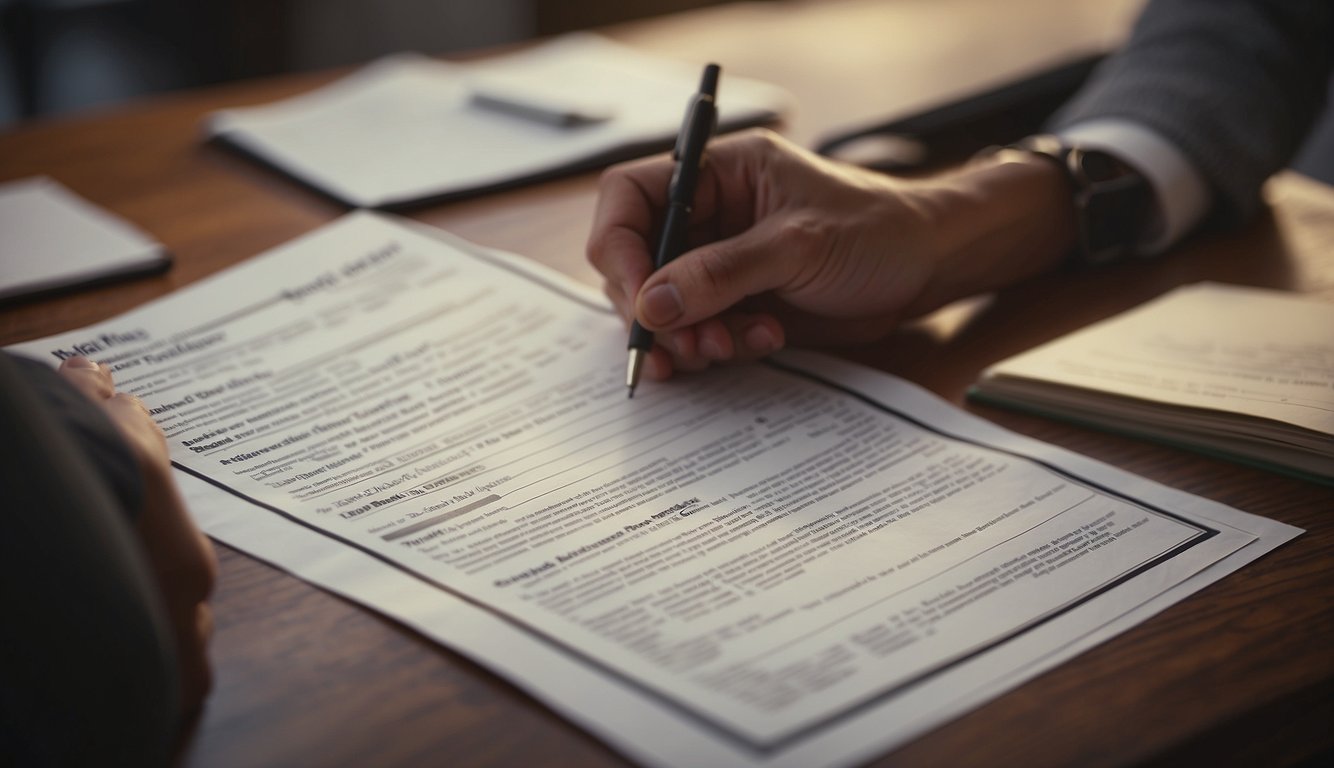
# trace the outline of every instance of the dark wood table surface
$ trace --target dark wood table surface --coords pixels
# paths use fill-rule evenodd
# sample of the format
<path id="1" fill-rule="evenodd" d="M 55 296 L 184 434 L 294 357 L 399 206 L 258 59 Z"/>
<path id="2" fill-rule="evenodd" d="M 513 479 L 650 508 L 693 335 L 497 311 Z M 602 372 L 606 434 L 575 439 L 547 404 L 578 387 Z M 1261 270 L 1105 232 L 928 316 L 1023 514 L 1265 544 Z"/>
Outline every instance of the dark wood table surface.
<path id="1" fill-rule="evenodd" d="M 878 765 L 1282 764 L 1328 754 L 1334 744 L 1334 489 L 1197 455 L 966 402 L 964 392 L 985 365 L 1122 310 L 1184 283 L 1213 280 L 1302 291 L 1334 301 L 1334 189 L 1291 173 L 1270 181 L 1268 210 L 1241 231 L 1196 238 L 1162 260 L 1091 273 L 1054 275 L 946 309 L 876 345 L 839 353 L 914 381 L 969 410 L 1020 432 L 1087 454 L 1179 489 L 1308 529 L 1299 539 L 1099 647 L 874 762 Z M 626 760 L 481 667 L 393 622 L 222 545 L 221 576 L 215 598 L 215 690 L 181 757 L 190 766 L 329 765 L 624 765 Z M 666 55 L 722 61 L 726 70 L 783 84 L 795 95 L 795 110 L 779 129 L 806 145 L 834 128 L 913 111 L 1075 51 L 1112 44 L 1123 35 L 1139 1 L 1073 3 L 1056 0 L 810 0 L 728 6 L 611 28 L 613 37 Z M 211 109 L 256 103 L 291 95 L 332 79 L 334 72 L 271 79 L 173 95 L 77 117 L 25 124 L 0 135 L 0 181 L 43 173 L 146 229 L 173 251 L 178 262 L 167 274 L 0 309 L 0 345 L 90 324 L 152 299 L 327 223 L 345 209 L 223 148 L 201 142 L 200 118 Z M 531 256 L 589 282 L 597 278 L 583 260 L 583 243 L 596 194 L 596 174 L 583 174 L 516 190 L 410 211 L 410 215 L 484 244 Z"/>

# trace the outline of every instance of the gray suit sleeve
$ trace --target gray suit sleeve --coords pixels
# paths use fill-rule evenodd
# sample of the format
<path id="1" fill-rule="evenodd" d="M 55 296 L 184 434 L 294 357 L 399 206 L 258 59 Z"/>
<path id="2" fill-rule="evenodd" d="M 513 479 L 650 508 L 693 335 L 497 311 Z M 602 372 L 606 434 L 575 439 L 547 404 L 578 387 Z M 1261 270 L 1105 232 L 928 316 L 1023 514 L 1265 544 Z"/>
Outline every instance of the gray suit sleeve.
<path id="1" fill-rule="evenodd" d="M 1053 118 L 1056 129 L 1095 118 L 1124 118 L 1144 125 L 1175 144 L 1194 164 L 1215 193 L 1216 215 L 1232 222 L 1248 217 L 1258 208 L 1262 181 L 1288 163 L 1322 107 L 1334 52 L 1334 3 L 1329 0 L 1150 0 L 1124 49 L 1108 59 L 1081 92 Z"/>

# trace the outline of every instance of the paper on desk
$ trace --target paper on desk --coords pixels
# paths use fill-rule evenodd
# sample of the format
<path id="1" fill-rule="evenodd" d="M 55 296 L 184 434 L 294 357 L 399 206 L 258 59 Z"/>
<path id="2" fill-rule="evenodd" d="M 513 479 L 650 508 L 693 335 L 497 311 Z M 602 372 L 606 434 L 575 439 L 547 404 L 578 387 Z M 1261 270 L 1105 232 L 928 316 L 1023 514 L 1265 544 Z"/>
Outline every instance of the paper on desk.
<path id="1" fill-rule="evenodd" d="M 167 267 L 171 261 L 161 245 L 127 222 L 79 197 L 54 180 L 43 176 L 0 184 L 0 292 L 0 301 L 17 297 L 125 276 L 158 271 Z"/>
<path id="2" fill-rule="evenodd" d="M 1123 628 L 1297 534 L 1290 528 L 1162 487 L 984 423 L 895 378 L 813 355 L 787 354 L 775 362 L 644 387 L 632 402 L 623 396 L 623 329 L 592 292 L 518 260 L 360 213 L 165 299 L 101 325 L 22 346 L 50 360 L 79 351 L 112 365 L 122 386 L 143 398 L 167 433 L 177 465 L 212 484 L 186 483 L 193 508 L 210 534 L 403 621 L 490 666 L 629 755 L 653 765 L 841 766 L 887 749 Z"/>
<path id="3" fill-rule="evenodd" d="M 593 165 L 669 146 L 678 131 L 687 100 L 697 90 L 702 66 L 653 57 L 585 32 L 566 36 L 518 53 L 459 65 L 408 53 L 386 58 L 324 88 L 274 104 L 217 112 L 208 119 L 206 130 L 354 207 L 381 207 L 476 191 Z M 779 88 L 724 72 L 718 96 L 720 128 L 729 129 L 771 121 L 783 110 L 789 99 Z M 530 100 L 541 110 L 585 115 L 594 119 L 563 126 L 478 106 L 474 93 L 495 95 L 512 101 Z"/>
<path id="4" fill-rule="evenodd" d="M 1254 416 L 1290 424 L 1334 436 L 1334 305 L 1279 291 L 1207 282 L 1182 287 L 1153 301 L 1015 357 L 992 369 L 992 373 L 1047 381 L 1155 401 Z"/>
<path id="5" fill-rule="evenodd" d="M 1202 447 L 1294 469 L 1330 480 L 1334 475 L 1334 305 L 1289 293 L 1244 286 L 1201 283 L 1182 287 L 1141 306 L 998 363 L 985 371 L 976 393 L 1006 403 L 1011 402 L 1169 441 Z"/>

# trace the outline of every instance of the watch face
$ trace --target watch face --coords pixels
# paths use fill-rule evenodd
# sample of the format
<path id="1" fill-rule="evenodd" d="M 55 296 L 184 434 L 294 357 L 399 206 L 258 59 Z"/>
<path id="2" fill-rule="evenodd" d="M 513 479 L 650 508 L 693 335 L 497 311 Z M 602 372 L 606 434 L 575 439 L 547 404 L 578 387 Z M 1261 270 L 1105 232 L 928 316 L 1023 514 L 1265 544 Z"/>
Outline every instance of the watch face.
<path id="1" fill-rule="evenodd" d="M 1055 135 L 1044 134 L 1029 137 L 1012 147 L 1051 158 L 1065 170 L 1073 188 L 1073 200 L 1078 220 L 1078 241 L 1069 259 L 1072 263 L 1086 265 L 1114 262 L 1135 254 L 1138 244 L 1143 240 L 1152 209 L 1152 191 L 1144 177 L 1132 167 L 1106 152 L 1069 145 Z"/>
<path id="2" fill-rule="evenodd" d="M 1121 178 L 1131 175 L 1138 175 L 1136 171 L 1127 164 L 1107 153 L 1096 150 L 1084 150 L 1079 152 L 1079 164 L 1089 182 L 1096 183 Z"/>
<path id="3" fill-rule="evenodd" d="M 1085 186 L 1086 202 L 1082 215 L 1082 247 L 1077 259 L 1090 264 L 1113 262 L 1135 254 L 1138 244 L 1143 241 L 1151 212 L 1152 192 L 1146 180 L 1131 167 L 1111 156 L 1101 152 L 1083 153 L 1082 167 L 1086 177 Z"/>

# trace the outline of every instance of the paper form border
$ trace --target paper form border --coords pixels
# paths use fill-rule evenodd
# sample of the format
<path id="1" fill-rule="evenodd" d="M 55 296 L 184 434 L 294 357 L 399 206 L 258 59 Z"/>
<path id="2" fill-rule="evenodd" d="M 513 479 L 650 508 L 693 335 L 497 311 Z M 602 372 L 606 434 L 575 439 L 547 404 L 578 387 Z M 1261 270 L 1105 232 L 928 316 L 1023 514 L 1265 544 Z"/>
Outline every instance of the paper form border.
<path id="1" fill-rule="evenodd" d="M 1079 597 L 982 644 L 924 670 L 908 680 L 859 697 L 818 720 L 771 739 L 756 741 L 689 705 L 687 701 L 638 678 L 633 673 L 606 665 L 573 645 L 552 636 L 503 609 L 456 590 L 364 546 L 301 519 L 277 507 L 255 499 L 221 482 L 174 462 L 178 468 L 208 484 L 370 556 L 419 581 L 482 610 L 567 657 L 681 714 L 721 739 L 757 757 L 767 757 L 805 741 L 844 720 L 875 707 L 978 656 L 1014 640 L 1084 604 L 1102 594 L 1218 535 L 1220 531 L 1084 478 L 1069 470 L 1016 451 L 1001 448 L 976 438 L 961 437 L 921 421 L 879 401 L 864 392 L 831 381 L 803 367 L 770 360 L 765 363 L 780 374 L 805 378 L 812 383 L 847 394 L 867 405 L 937 435 L 1030 462 L 1064 478 L 1195 530 L 1195 535 L 1167 551 L 1131 567 Z M 569 285 L 564 285 L 499 253 L 494 254 L 447 235 L 438 238 L 473 258 L 523 278 L 588 309 L 609 314 L 610 310 Z M 423 227 L 415 226 L 410 229 L 422 234 Z"/>

